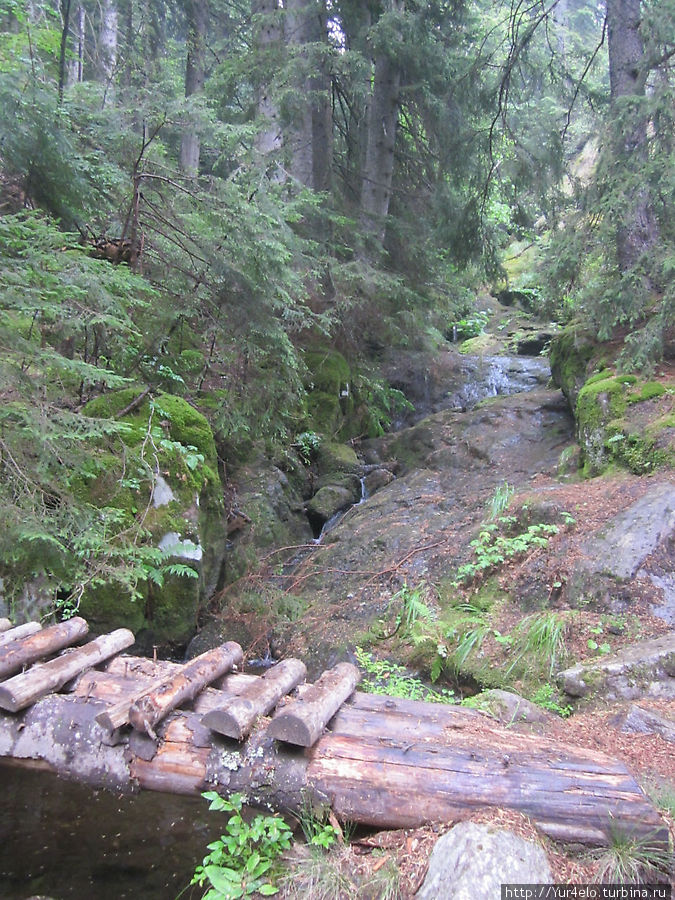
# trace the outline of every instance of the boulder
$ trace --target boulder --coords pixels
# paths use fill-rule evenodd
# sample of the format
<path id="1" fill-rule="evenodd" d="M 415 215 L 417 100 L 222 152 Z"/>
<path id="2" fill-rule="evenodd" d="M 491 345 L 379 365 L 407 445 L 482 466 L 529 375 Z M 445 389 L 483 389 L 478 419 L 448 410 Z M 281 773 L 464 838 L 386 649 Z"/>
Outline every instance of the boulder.
<path id="1" fill-rule="evenodd" d="M 155 644 L 183 644 L 193 635 L 199 611 L 216 588 L 221 575 L 226 543 L 223 509 L 223 495 L 213 434 L 206 418 L 185 399 L 159 391 L 153 397 L 140 386 L 103 394 L 86 404 L 81 415 L 100 422 L 100 437 L 91 444 L 89 466 L 71 474 L 70 488 L 84 505 L 109 513 L 111 534 L 119 534 L 119 557 L 91 550 L 92 578 L 84 587 L 78 611 L 88 619 L 95 633 L 123 626 L 135 632 L 142 647 L 148 648 Z M 36 546 L 34 555 L 22 571 L 0 568 L 7 586 L 11 581 L 16 618 L 45 616 L 69 589 L 69 568 L 67 551 L 54 560 Z M 107 423 L 115 419 L 125 427 L 113 437 L 107 437 Z"/>
<path id="2" fill-rule="evenodd" d="M 558 680 L 564 691 L 574 697 L 587 697 L 591 695 L 609 700 L 649 697 L 675 699 L 675 631 L 657 638 L 640 642 L 625 648 L 614 655 L 578 664 L 559 673 Z"/>
<path id="3" fill-rule="evenodd" d="M 393 481 L 395 477 L 393 473 L 388 469 L 382 468 L 376 468 L 368 473 L 364 479 L 364 487 L 366 496 L 370 496 L 378 490 L 384 487 Z"/>
<path id="4" fill-rule="evenodd" d="M 416 896 L 416 900 L 472 900 L 479 897 L 483 900 L 501 900 L 501 884 L 545 884 L 554 881 L 545 852 L 539 844 L 524 839 L 506 830 L 489 825 L 465 822 L 457 825 L 437 841 L 432 852 L 426 877 Z"/>
<path id="5" fill-rule="evenodd" d="M 326 441 L 322 441 L 317 451 L 317 469 L 320 475 L 325 475 L 340 472 L 354 473 L 358 474 L 362 471 L 363 467 L 353 448 L 349 445 Z"/>
<path id="6" fill-rule="evenodd" d="M 555 718 L 552 714 L 546 711 L 532 702 L 527 700 L 514 692 L 497 689 L 489 689 L 480 695 L 482 703 L 481 708 L 504 724 L 508 725 L 521 723 L 526 724 L 545 724 Z"/>
<path id="7" fill-rule="evenodd" d="M 360 499 L 360 484 L 358 493 L 346 487 L 338 485 L 328 485 L 319 489 L 307 505 L 307 516 L 315 528 L 320 527 L 337 513 L 347 508 Z"/>
<path id="8" fill-rule="evenodd" d="M 646 576 L 662 591 L 663 601 L 653 612 L 671 623 L 675 620 L 675 579 L 672 574 L 675 543 L 675 486 L 668 482 L 658 482 L 650 486 L 644 496 L 620 512 L 582 545 L 579 560 L 569 577 L 568 594 L 572 602 L 598 600 L 605 603 L 613 599 L 621 585 L 637 577 Z"/>
<path id="9" fill-rule="evenodd" d="M 648 734 L 658 734 L 665 740 L 675 743 L 675 720 L 635 704 L 625 712 L 614 718 L 613 723 L 622 731 L 627 733 Z"/>

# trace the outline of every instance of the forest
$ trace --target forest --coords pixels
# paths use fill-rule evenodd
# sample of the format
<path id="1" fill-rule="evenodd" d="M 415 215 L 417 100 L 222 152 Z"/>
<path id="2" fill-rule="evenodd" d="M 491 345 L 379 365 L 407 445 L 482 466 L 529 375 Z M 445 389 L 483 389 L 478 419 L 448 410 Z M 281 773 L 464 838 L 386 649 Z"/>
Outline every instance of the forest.
<path id="1" fill-rule="evenodd" d="M 231 472 L 257 448 L 299 447 L 306 452 L 331 424 L 312 364 L 330 346 L 349 361 L 351 418 L 340 437 L 373 436 L 386 430 L 405 398 L 383 377 L 379 363 L 385 350 L 441 344 L 461 324 L 480 330 L 474 307 L 477 285 L 518 290 L 534 312 L 559 323 L 581 322 L 599 341 L 620 340 L 622 369 L 646 371 L 661 359 L 673 321 L 673 43 L 675 7 L 667 1 L 515 3 L 258 1 L 251 2 L 124 0 L 46 3 L 5 0 L 0 9 L 1 304 L 0 549 L 3 573 L 22 573 L 5 586 L 10 607 L 29 579 L 49 602 L 67 612 L 100 585 L 114 583 L 134 598 L 141 582 L 161 584 L 166 575 L 192 575 L 150 545 L 138 490 L 152 481 L 161 453 L 180 465 L 186 483 L 227 487 Z M 532 253 L 525 272 L 510 278 L 502 262 L 513 245 Z M 193 410 L 205 413 L 216 443 L 196 419 L 186 446 L 176 421 Z M 136 447 L 118 470 L 120 447 Z M 133 410 L 144 412 L 132 426 L 121 418 Z"/>

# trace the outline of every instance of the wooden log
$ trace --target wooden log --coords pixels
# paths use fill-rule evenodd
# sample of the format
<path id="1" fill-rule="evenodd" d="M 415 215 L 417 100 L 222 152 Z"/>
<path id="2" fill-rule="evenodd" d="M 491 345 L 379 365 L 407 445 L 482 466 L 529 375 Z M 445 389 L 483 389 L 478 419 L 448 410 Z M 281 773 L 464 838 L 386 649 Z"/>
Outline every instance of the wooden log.
<path id="1" fill-rule="evenodd" d="M 85 636 L 89 629 L 88 623 L 81 617 L 74 617 L 66 621 L 49 627 L 0 647 L 0 678 L 4 678 L 20 670 L 23 666 L 33 663 L 43 657 L 52 655 L 62 649 L 75 643 Z"/>
<path id="2" fill-rule="evenodd" d="M 4 632 L 10 629 L 12 625 L 11 621 L 7 618 L 0 618 L 0 633 Z"/>
<path id="3" fill-rule="evenodd" d="M 101 636 L 79 648 L 68 650 L 59 656 L 45 663 L 32 666 L 28 671 L 8 679 L 0 684 L 0 708 L 14 713 L 30 705 L 49 692 L 59 689 L 68 681 L 83 671 L 96 665 L 132 645 L 135 639 L 133 633 L 127 629 L 119 629 L 109 634 Z"/>
<path id="4" fill-rule="evenodd" d="M 34 634 L 42 629 L 41 623 L 35 622 L 30 622 L 19 626 L 11 627 L 4 630 L 0 630 L 0 648 L 20 638 Z M 8 622 L 10 620 L 3 620 Z"/>
<path id="5" fill-rule="evenodd" d="M 200 712 L 178 709 L 158 725 L 158 746 L 136 749 L 137 732 L 126 732 L 118 745 L 106 746 L 95 717 L 103 702 L 83 696 L 51 694 L 16 715 L 0 713 L 0 756 L 34 765 L 36 760 L 64 776 L 117 789 L 136 787 L 191 794 L 214 788 L 223 795 L 244 790 L 250 803 L 284 811 L 296 810 L 308 801 L 331 804 L 339 818 L 377 827 L 411 827 L 434 822 L 450 823 L 470 816 L 476 810 L 497 807 L 514 809 L 530 817 L 542 832 L 571 842 L 608 843 L 618 831 L 667 850 L 669 831 L 623 764 L 600 753 L 510 731 L 485 719 L 466 717 L 467 726 L 437 734 L 446 712 L 441 706 L 421 704 L 401 714 L 417 716 L 418 727 L 402 740 L 326 732 L 311 749 L 302 751 L 271 739 L 262 726 L 241 746 L 215 736 L 202 725 Z M 371 713 L 384 734 L 396 731 L 385 721 L 393 714 L 384 707 Z M 350 702 L 350 712 L 364 712 L 357 707 L 371 700 L 358 693 Z M 337 730 L 343 709 L 330 725 Z"/>
<path id="6" fill-rule="evenodd" d="M 306 666 L 298 659 L 286 659 L 273 666 L 238 696 L 226 701 L 222 706 L 208 712 L 202 719 L 202 723 L 211 730 L 240 741 L 249 735 L 258 718 L 266 715 L 276 706 L 277 702 L 306 678 Z"/>
<path id="7" fill-rule="evenodd" d="M 193 699 L 206 685 L 230 671 L 243 661 L 243 652 L 239 644 L 231 641 L 219 647 L 204 653 L 184 665 L 180 671 L 134 700 L 129 709 L 129 720 L 133 727 L 155 738 L 154 726 L 170 712 L 186 701 Z"/>
<path id="8" fill-rule="evenodd" d="M 290 704 L 276 714 L 267 729 L 268 737 L 305 747 L 310 747 L 318 740 L 326 725 L 342 704 L 353 692 L 361 676 L 358 668 L 352 664 L 344 662 L 323 673 L 317 682 L 303 694 L 302 698 Z"/>

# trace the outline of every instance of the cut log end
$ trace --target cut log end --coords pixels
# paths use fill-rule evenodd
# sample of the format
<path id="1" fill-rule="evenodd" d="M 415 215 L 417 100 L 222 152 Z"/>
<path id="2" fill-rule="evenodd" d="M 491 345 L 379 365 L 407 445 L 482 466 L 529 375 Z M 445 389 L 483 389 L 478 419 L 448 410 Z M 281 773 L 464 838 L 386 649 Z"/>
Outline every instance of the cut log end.
<path id="1" fill-rule="evenodd" d="M 267 732 L 269 737 L 304 747 L 313 746 L 322 734 L 327 724 L 347 698 L 353 693 L 360 678 L 360 673 L 357 667 L 349 663 L 341 663 L 333 668 L 323 673 L 319 680 L 307 689 L 302 698 L 277 714 L 268 727 Z"/>

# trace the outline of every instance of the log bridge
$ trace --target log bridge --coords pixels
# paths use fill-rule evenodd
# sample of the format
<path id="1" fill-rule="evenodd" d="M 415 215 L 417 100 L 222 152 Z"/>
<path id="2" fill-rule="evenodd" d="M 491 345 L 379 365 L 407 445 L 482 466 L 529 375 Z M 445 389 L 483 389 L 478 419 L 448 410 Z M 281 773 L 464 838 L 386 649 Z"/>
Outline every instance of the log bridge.
<path id="1" fill-rule="evenodd" d="M 381 828 L 415 827 L 430 822 L 456 822 L 485 807 L 514 809 L 528 816 L 543 833 L 563 841 L 605 845 L 618 829 L 653 845 L 669 847 L 668 830 L 624 764 L 601 753 L 510 731 L 478 711 L 456 706 L 420 702 L 358 692 L 359 669 L 349 663 L 340 663 L 311 684 L 305 684 L 306 668 L 300 660 L 284 659 L 259 676 L 236 671 L 243 661 L 242 647 L 231 641 L 184 664 L 126 655 L 135 638 L 126 628 L 87 641 L 88 623 L 78 616 L 43 629 L 37 622 L 16 627 L 0 618 L 0 756 L 10 763 L 50 770 L 65 777 L 116 790 L 148 789 L 187 794 L 213 790 L 225 795 L 241 790 L 249 803 L 269 809 L 296 812 L 307 806 L 330 807 L 339 819 Z"/>

